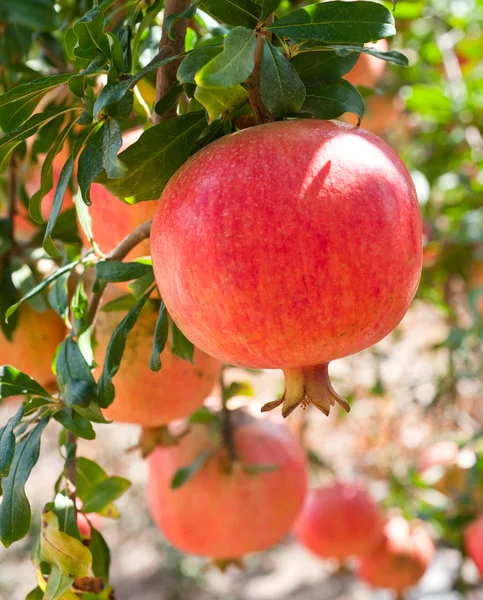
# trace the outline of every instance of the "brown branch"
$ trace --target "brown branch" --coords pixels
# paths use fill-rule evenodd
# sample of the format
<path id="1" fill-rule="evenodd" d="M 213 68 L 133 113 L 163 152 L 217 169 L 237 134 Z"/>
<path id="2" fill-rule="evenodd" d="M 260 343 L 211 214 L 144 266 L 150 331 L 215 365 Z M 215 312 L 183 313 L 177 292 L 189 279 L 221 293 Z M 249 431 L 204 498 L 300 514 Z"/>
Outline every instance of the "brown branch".
<path id="1" fill-rule="evenodd" d="M 163 25 L 162 36 L 159 47 L 161 52 L 166 52 L 166 57 L 183 53 L 185 50 L 185 41 L 187 26 L 187 19 L 183 18 L 175 22 L 171 30 L 175 37 L 174 41 L 170 38 L 166 30 Z M 156 103 L 163 97 L 169 89 L 176 81 L 177 72 L 181 59 L 170 62 L 160 67 L 157 72 L 156 87 Z M 165 4 L 164 21 L 169 16 L 185 11 L 190 5 L 190 0 L 166 0 Z M 154 113 L 152 118 L 154 123 L 158 124 L 169 117 L 177 115 L 176 105 L 162 116 L 160 116 Z"/>
<path id="2" fill-rule="evenodd" d="M 270 31 L 262 30 L 257 33 L 257 45 L 254 60 L 254 68 L 247 82 L 249 86 L 249 100 L 256 123 L 258 124 L 275 121 L 275 117 L 270 112 L 263 101 L 260 89 L 260 80 L 265 38 L 270 42 L 272 35 Z M 273 22 L 273 14 L 266 19 L 265 24 L 269 24 Z"/>
<path id="3" fill-rule="evenodd" d="M 120 261 L 124 259 L 131 250 L 144 240 L 150 237 L 152 220 L 148 220 L 136 228 L 121 241 L 104 259 L 108 261 Z M 104 290 L 92 293 L 90 297 L 88 311 L 88 320 L 89 324 L 93 324 L 102 296 Z"/>

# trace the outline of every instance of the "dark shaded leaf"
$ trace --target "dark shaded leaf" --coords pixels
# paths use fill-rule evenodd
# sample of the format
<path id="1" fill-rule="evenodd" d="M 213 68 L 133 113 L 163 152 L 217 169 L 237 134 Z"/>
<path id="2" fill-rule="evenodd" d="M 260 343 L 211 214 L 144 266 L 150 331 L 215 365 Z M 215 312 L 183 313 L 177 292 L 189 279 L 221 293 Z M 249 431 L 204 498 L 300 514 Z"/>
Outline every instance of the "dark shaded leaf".
<path id="1" fill-rule="evenodd" d="M 18 292 L 12 280 L 12 270 L 10 265 L 8 262 L 0 272 L 0 328 L 7 340 L 12 341 L 13 339 L 13 335 L 18 323 L 18 314 L 15 314 L 14 317 L 7 320 L 8 316 L 9 307 L 16 302 L 18 296 Z"/>
<path id="2" fill-rule="evenodd" d="M 275 12 L 280 3 L 280 0 L 262 0 L 261 5 L 261 10 L 260 21 L 263 22 L 270 15 Z"/>
<path id="3" fill-rule="evenodd" d="M 30 505 L 26 496 L 24 488 L 32 469 L 38 460 L 41 434 L 48 422 L 49 418 L 45 417 L 32 429 L 24 440 L 16 445 L 14 457 L 8 477 L 2 480 L 3 498 L 0 507 L 0 539 L 4 546 L 8 547 L 14 542 L 23 538 L 28 532 L 30 527 L 31 513 Z"/>
<path id="4" fill-rule="evenodd" d="M 102 280 L 110 282 L 121 282 L 130 281 L 144 276 L 153 272 L 151 264 L 146 264 L 139 262 L 128 262 L 128 263 L 116 261 L 100 261 L 95 265 L 96 277 Z"/>
<path id="5" fill-rule="evenodd" d="M 74 156 L 70 156 L 64 165 L 60 174 L 55 192 L 52 206 L 43 241 L 43 248 L 52 258 L 59 258 L 60 256 L 59 252 L 53 241 L 52 236 L 57 220 L 61 212 L 64 198 L 66 192 L 72 175 L 73 173 L 75 161 Z"/>
<path id="6" fill-rule="evenodd" d="M 57 412 L 53 416 L 55 420 L 61 424 L 67 430 L 84 439 L 90 440 L 95 439 L 96 435 L 91 423 L 87 418 L 81 416 L 67 407 Z"/>
<path id="7" fill-rule="evenodd" d="M 110 48 L 108 39 L 104 32 L 104 16 L 98 7 L 93 7 L 80 19 L 73 25 L 73 30 L 77 38 L 77 42 L 73 49 L 74 56 L 84 59 L 91 60 L 95 59 L 100 54 L 104 55 L 106 59 L 110 58 Z"/>
<path id="8" fill-rule="evenodd" d="M 189 362 L 193 364 L 194 345 L 187 339 L 175 323 L 172 321 L 171 325 L 172 343 L 172 347 L 171 349 L 172 353 Z"/>
<path id="9" fill-rule="evenodd" d="M 346 112 L 353 112 L 361 120 L 364 113 L 364 102 L 362 97 L 355 87 L 347 81 L 341 79 L 334 82 L 314 87 L 308 89 L 305 101 L 300 113 L 308 114 L 321 119 L 334 119 Z"/>
<path id="10" fill-rule="evenodd" d="M 280 117 L 289 112 L 297 112 L 302 106 L 304 102 L 306 91 L 303 83 L 294 67 L 278 49 L 265 39 L 261 70 L 260 85 L 260 89 L 263 101 L 268 110 L 276 117 Z"/>
<path id="11" fill-rule="evenodd" d="M 37 395 L 49 398 L 52 396 L 39 384 L 34 379 L 11 366 L 0 366 L 0 399 L 18 395 Z"/>
<path id="12" fill-rule="evenodd" d="M 177 100 L 184 90 L 183 86 L 177 81 L 172 84 L 168 90 L 160 100 L 156 104 L 154 109 L 157 115 L 161 116 L 175 106 Z"/>
<path id="13" fill-rule="evenodd" d="M 110 560 L 110 550 L 104 538 L 99 531 L 98 531 L 91 526 L 91 538 L 89 548 L 93 558 L 93 566 L 92 566 L 94 575 L 103 579 L 104 583 L 107 584 L 109 578 Z"/>
<path id="14" fill-rule="evenodd" d="M 163 302 L 161 302 L 159 313 L 156 324 L 153 341 L 153 345 L 150 363 L 150 369 L 155 372 L 160 370 L 162 365 L 161 362 L 160 355 L 164 349 L 168 338 L 169 325 L 166 308 Z"/>
<path id="15" fill-rule="evenodd" d="M 354 66 L 359 58 L 359 54 L 354 52 L 345 56 L 339 56 L 333 51 L 326 49 L 322 50 L 316 50 L 298 53 L 291 61 L 301 79 L 307 87 L 311 87 L 337 80 L 349 72 Z"/>
<path id="16" fill-rule="evenodd" d="M 279 36 L 296 41 L 315 39 L 328 43 L 346 43 L 353 44 L 370 42 L 395 35 L 396 31 L 394 22 L 394 18 L 389 10 L 379 3 L 369 1 L 359 2 L 341 2 L 337 0 L 310 5 L 290 13 L 267 27 Z"/>
<path id="17" fill-rule="evenodd" d="M 61 318 L 65 321 L 68 316 L 69 303 L 68 298 L 68 287 L 67 283 L 71 273 L 66 273 L 55 281 L 49 292 L 49 302 L 53 309 L 58 313 Z"/>
<path id="18" fill-rule="evenodd" d="M 242 25 L 254 29 L 258 21 L 261 10 L 259 6 L 251 0 L 202 0 L 200 7 L 207 12 L 225 23 L 232 25 Z"/>
<path id="19" fill-rule="evenodd" d="M 89 367 L 76 342 L 71 338 L 66 338 L 61 345 L 57 355 L 56 366 L 57 377 L 63 400 L 68 406 L 79 405 L 86 407 L 92 402 L 96 400 L 96 384 Z"/>
<path id="20" fill-rule="evenodd" d="M 13 430 L 20 422 L 24 414 L 24 406 L 22 404 L 17 411 L 14 416 L 12 416 L 4 427 L 0 429 L 0 478 L 8 476 L 14 455 L 16 439 Z"/>
<path id="21" fill-rule="evenodd" d="M 388 51 L 381 51 L 375 47 L 365 46 L 363 47 L 355 45 L 343 44 L 345 45 L 333 45 L 332 47 L 335 53 L 342 57 L 344 57 L 355 53 L 356 55 L 361 54 L 367 54 L 388 62 L 391 62 L 400 66 L 408 66 L 409 62 L 406 56 L 400 52 L 394 50 Z"/>
<path id="22" fill-rule="evenodd" d="M 181 468 L 177 470 L 171 482 L 171 489 L 177 489 L 181 487 L 187 483 L 198 471 L 200 471 L 207 461 L 213 454 L 213 451 L 202 451 L 198 456 L 190 465 Z"/>
<path id="23" fill-rule="evenodd" d="M 56 29 L 60 26 L 60 21 L 59 16 L 55 11 L 53 3 L 49 0 L 0 0 L 0 20 L 36 31 L 52 31 Z"/>
<path id="24" fill-rule="evenodd" d="M 184 115 L 169 119 L 160 124 L 145 131 L 137 141 L 119 155 L 119 159 L 129 166 L 129 171 L 122 178 L 110 180 L 103 174 L 96 180 L 109 189 L 112 193 L 121 198 L 128 198 L 133 202 L 157 199 L 170 178 L 187 159 L 194 144 L 206 125 L 205 113 L 199 112 Z"/>

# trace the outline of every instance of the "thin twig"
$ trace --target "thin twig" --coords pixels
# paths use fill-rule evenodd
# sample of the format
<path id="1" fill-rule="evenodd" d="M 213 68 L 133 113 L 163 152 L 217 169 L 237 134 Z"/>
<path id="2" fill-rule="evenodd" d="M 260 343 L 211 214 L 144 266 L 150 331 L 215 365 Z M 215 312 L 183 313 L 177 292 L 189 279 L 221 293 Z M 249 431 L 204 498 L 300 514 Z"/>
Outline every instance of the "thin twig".
<path id="1" fill-rule="evenodd" d="M 256 123 L 259 124 L 274 121 L 275 119 L 266 106 L 263 101 L 260 89 L 260 80 L 264 47 L 265 39 L 270 40 L 272 36 L 271 32 L 264 30 L 257 32 L 257 45 L 254 60 L 254 68 L 247 82 L 249 86 L 249 100 Z M 265 23 L 270 24 L 273 20 L 273 14 L 267 18 Z"/>
<path id="2" fill-rule="evenodd" d="M 110 253 L 106 255 L 105 260 L 110 261 L 120 261 L 124 259 L 131 250 L 144 240 L 150 237 L 152 220 L 148 220 L 136 228 L 121 241 Z M 93 324 L 102 297 L 103 289 L 102 291 L 92 293 L 89 300 L 88 315 L 88 320 L 89 324 Z"/>
<path id="3" fill-rule="evenodd" d="M 14 153 L 13 153 L 9 163 L 8 182 L 8 216 L 10 224 L 10 239 L 12 250 L 15 246 L 15 217 L 17 213 L 17 192 L 18 188 L 17 175 L 17 161 Z"/>
<path id="4" fill-rule="evenodd" d="M 170 39 L 167 31 L 163 24 L 162 37 L 160 43 L 160 52 L 167 52 L 166 56 L 173 56 L 185 52 L 185 42 L 187 26 L 187 19 L 183 18 L 175 22 L 171 30 L 175 39 Z M 180 60 L 175 60 L 160 67 L 157 72 L 156 87 L 156 103 L 164 96 L 171 86 L 175 83 Z M 167 17 L 185 11 L 190 5 L 190 0 L 166 0 L 164 14 L 164 23 Z M 155 112 L 152 117 L 153 123 L 158 124 L 169 117 L 177 115 L 177 107 L 175 106 L 162 116 L 158 116 Z"/>

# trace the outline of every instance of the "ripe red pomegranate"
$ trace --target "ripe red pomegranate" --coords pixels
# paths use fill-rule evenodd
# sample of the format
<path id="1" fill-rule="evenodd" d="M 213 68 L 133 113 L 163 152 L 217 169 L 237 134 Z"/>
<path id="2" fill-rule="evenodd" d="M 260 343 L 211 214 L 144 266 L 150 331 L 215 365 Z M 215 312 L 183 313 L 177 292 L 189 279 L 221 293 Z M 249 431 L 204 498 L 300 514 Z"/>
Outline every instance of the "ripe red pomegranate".
<path id="1" fill-rule="evenodd" d="M 359 567 L 359 577 L 374 587 L 385 588 L 390 588 L 400 591 L 415 584 L 421 579 L 434 555 L 434 544 L 423 526 L 416 522 L 409 522 L 398 516 L 388 520 L 384 529 L 384 536 L 380 545 L 368 556 L 361 559 Z"/>
<path id="2" fill-rule="evenodd" d="M 304 451 L 295 436 L 283 425 L 260 419 L 254 419 L 237 411 L 232 413 L 234 446 L 238 460 L 229 471 L 227 467 L 227 454 L 220 440 L 205 425 L 195 425 L 177 446 L 159 447 L 149 456 L 148 504 L 155 523 L 170 542 L 182 551 L 218 559 L 237 559 L 250 552 L 261 551 L 279 542 L 290 529 L 302 505 L 306 489 L 306 464 Z M 213 452 L 201 469 L 184 485 L 177 489 L 170 489 L 172 478 L 179 468 L 192 464 L 202 452 Z M 277 466 L 276 470 L 249 474 L 244 467 L 250 465 Z"/>
<path id="3" fill-rule="evenodd" d="M 287 415 L 299 404 L 313 403 L 327 415 L 335 400 L 348 410 L 348 403 L 334 392 L 328 377 L 328 361 L 366 349 L 391 332 L 403 317 L 417 289 L 421 268 L 422 241 L 421 220 L 414 185 L 403 163 L 387 144 L 369 132 L 337 122 L 303 120 L 272 123 L 246 129 L 214 142 L 189 159 L 170 180 L 161 197 L 153 223 L 151 239 L 151 252 L 158 286 L 170 314 L 187 337 L 206 352 L 230 364 L 256 368 L 283 368 L 286 382 L 284 398 L 265 406 L 266 411 L 283 402 L 282 414 Z"/>
<path id="4" fill-rule="evenodd" d="M 384 520 L 375 503 L 367 491 L 358 485 L 337 483 L 326 487 L 319 488 L 309 492 L 306 498 L 304 507 L 299 516 L 294 527 L 294 533 L 298 541 L 314 553 L 322 557 L 334 557 L 341 561 L 351 556 L 364 556 L 371 552 L 381 539 L 383 534 Z"/>
<path id="5" fill-rule="evenodd" d="M 481 576 L 483 577 L 483 516 L 480 516 L 479 518 L 470 524 L 465 534 L 465 548 L 467 553 L 473 560 Z"/>
<path id="6" fill-rule="evenodd" d="M 386 68 L 386 63 L 385 61 L 368 54 L 361 53 L 359 58 L 356 64 L 352 70 L 343 77 L 355 86 L 363 86 L 369 88 L 377 86 Z M 380 51 L 388 51 L 388 44 L 387 40 L 383 39 L 370 46 L 373 47 Z"/>
<path id="7" fill-rule="evenodd" d="M 196 349 L 194 355 L 194 365 L 171 353 L 171 337 L 161 355 L 162 369 L 158 372 L 154 372 L 149 369 L 150 358 L 152 349 L 152 336 L 157 318 L 157 311 L 153 306 L 147 305 L 129 336 L 120 368 L 114 379 L 116 394 L 115 400 L 104 412 L 106 418 L 120 422 L 135 423 L 145 427 L 158 427 L 166 424 L 172 420 L 185 417 L 200 407 L 218 380 L 221 366 L 217 360 Z M 108 344 L 113 332 L 123 315 L 115 312 L 99 312 L 96 324 L 96 336 L 98 344 L 94 353 L 100 368 L 96 371 L 100 374 Z"/>
<path id="8" fill-rule="evenodd" d="M 92 203 L 89 210 L 92 221 L 92 231 L 94 239 L 102 252 L 108 253 L 139 225 L 153 217 L 156 207 L 156 201 L 144 202 L 130 205 L 117 198 L 101 184 L 93 183 L 90 192 Z M 145 240 L 136 246 L 126 257 L 127 261 L 143 256 L 150 255 L 149 240 Z M 123 144 L 120 151 L 124 150 L 137 141 L 143 132 L 142 128 L 137 128 L 125 133 L 123 137 Z M 81 236 L 85 244 L 89 245 L 88 240 L 81 229 Z"/>

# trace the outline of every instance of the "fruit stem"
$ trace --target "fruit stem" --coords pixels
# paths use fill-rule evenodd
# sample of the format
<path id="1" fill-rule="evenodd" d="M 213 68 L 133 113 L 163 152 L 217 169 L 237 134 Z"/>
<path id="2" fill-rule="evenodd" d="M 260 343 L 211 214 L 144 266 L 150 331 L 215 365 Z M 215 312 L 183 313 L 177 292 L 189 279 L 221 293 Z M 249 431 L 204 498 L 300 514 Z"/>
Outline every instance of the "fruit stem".
<path id="1" fill-rule="evenodd" d="M 256 123 L 258 124 L 275 121 L 275 119 L 264 103 L 261 95 L 260 84 L 261 68 L 263 56 L 265 39 L 271 40 L 271 32 L 263 31 L 257 31 L 257 45 L 254 60 L 254 68 L 247 81 L 249 87 L 248 91 L 249 95 L 249 100 Z M 269 24 L 273 22 L 274 16 L 273 14 L 266 18 L 265 24 Z"/>
<path id="2" fill-rule="evenodd" d="M 297 368 L 284 369 L 285 381 L 285 390 L 283 396 L 279 399 L 266 404 L 261 408 L 262 412 L 268 411 L 282 405 L 282 416 L 287 417 L 297 406 L 301 405 L 305 409 L 308 405 L 312 404 L 327 416 L 329 415 L 330 409 L 337 402 L 346 412 L 350 412 L 350 405 L 345 399 L 337 394 L 331 384 L 328 371 L 328 362 L 323 364 Z"/>
<path id="3" fill-rule="evenodd" d="M 231 468 L 237 460 L 233 436 L 233 427 L 230 410 L 227 405 L 228 400 L 226 387 L 224 383 L 224 367 L 222 367 L 220 374 L 220 387 L 222 402 L 222 421 L 224 445 L 228 453 Z"/>

